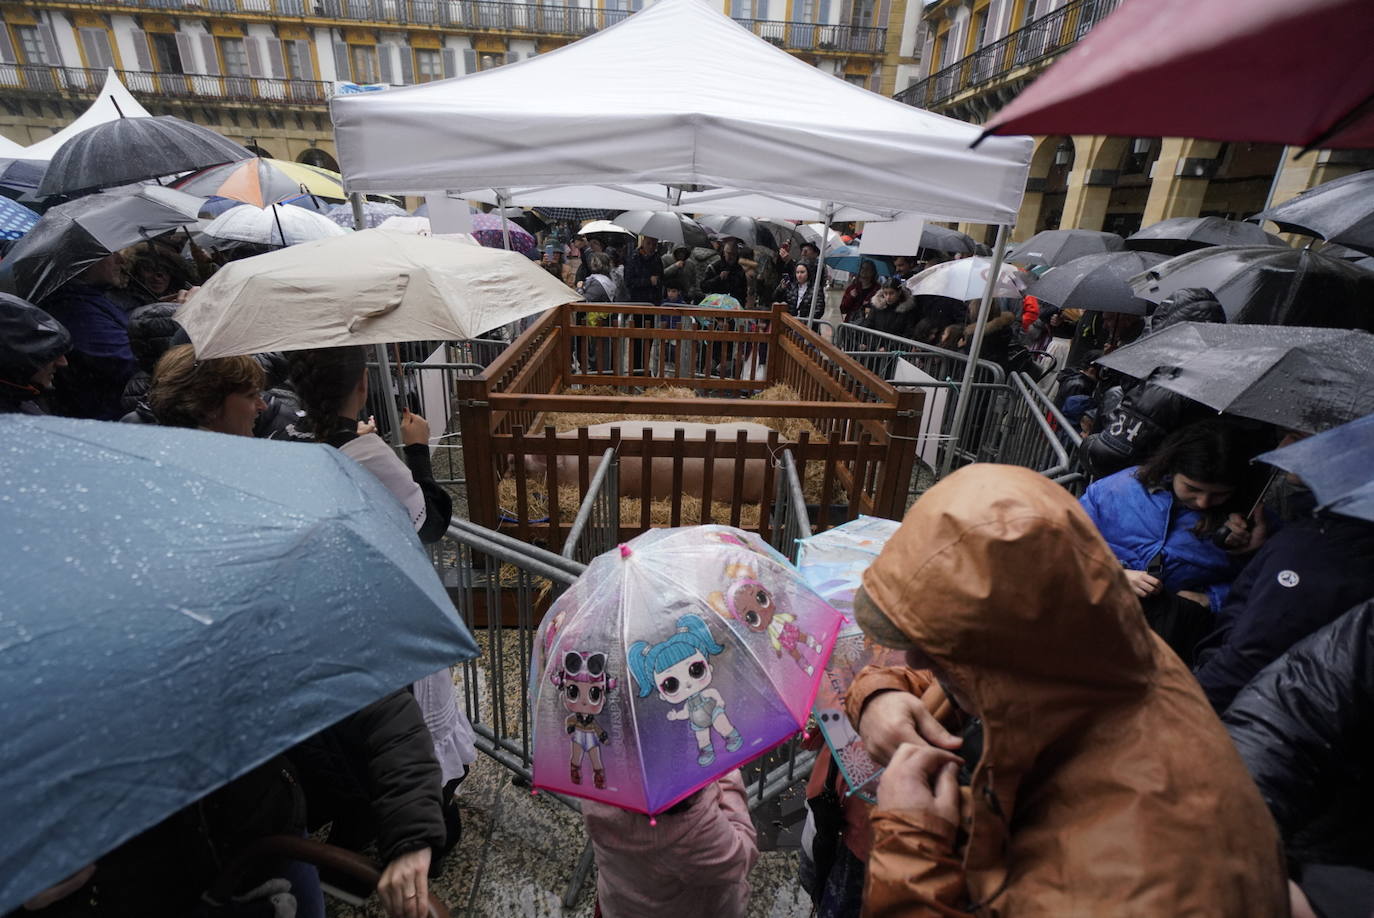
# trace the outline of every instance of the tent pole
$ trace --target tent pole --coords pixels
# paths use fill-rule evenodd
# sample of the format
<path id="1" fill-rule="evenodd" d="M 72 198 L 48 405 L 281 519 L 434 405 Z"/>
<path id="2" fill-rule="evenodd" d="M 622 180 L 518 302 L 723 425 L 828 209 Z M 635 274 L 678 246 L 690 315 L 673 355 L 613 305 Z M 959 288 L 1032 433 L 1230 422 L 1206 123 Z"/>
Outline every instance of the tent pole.
<path id="1" fill-rule="evenodd" d="M 505 212 L 508 199 L 499 191 L 496 192 L 498 210 L 500 211 L 504 248 L 509 251 L 511 247 L 508 219 Z"/>
<path id="2" fill-rule="evenodd" d="M 1008 225 L 999 225 L 988 279 L 981 301 L 963 379 L 960 388 L 951 427 L 950 439 L 946 446 L 945 454 L 940 473 L 942 478 L 950 472 L 956 451 L 963 437 L 963 429 L 971 400 L 973 381 L 994 293 L 1007 248 Z"/>
<path id="3" fill-rule="evenodd" d="M 374 350 L 379 370 L 378 376 L 383 390 L 381 394 L 385 408 L 390 443 L 394 447 L 399 447 L 402 443 L 400 433 L 400 416 L 395 393 L 391 392 L 391 380 L 392 372 L 391 363 L 384 344 L 375 344 Z M 362 231 L 366 226 L 362 193 L 354 192 L 349 197 L 353 214 L 355 231 Z"/>
<path id="4" fill-rule="evenodd" d="M 826 202 L 821 214 L 823 226 L 820 242 L 816 277 L 811 279 L 812 289 L 812 300 L 810 314 L 807 318 L 808 322 L 816 313 L 816 307 L 821 295 L 821 287 L 823 286 L 825 257 L 831 221 L 833 217 L 834 207 L 833 202 Z M 807 325 L 814 331 L 818 331 L 817 326 Z"/>

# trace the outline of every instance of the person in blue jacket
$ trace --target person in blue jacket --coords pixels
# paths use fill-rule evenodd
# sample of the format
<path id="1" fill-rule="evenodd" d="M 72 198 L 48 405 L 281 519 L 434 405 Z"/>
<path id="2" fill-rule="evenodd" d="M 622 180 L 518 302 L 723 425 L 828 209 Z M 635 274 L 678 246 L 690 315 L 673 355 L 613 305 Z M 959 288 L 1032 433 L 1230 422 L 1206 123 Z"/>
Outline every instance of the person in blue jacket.
<path id="1" fill-rule="evenodd" d="M 1207 420 L 1183 427 L 1169 435 L 1145 464 L 1120 471 L 1090 485 L 1080 502 L 1124 568 L 1131 586 L 1141 601 L 1168 593 L 1218 611 L 1246 556 L 1263 544 L 1268 528 L 1262 517 L 1251 523 L 1233 510 L 1232 501 L 1247 475 L 1250 454 L 1240 430 L 1223 421 Z M 1225 549 L 1215 544 L 1211 536 L 1224 524 L 1230 531 Z"/>

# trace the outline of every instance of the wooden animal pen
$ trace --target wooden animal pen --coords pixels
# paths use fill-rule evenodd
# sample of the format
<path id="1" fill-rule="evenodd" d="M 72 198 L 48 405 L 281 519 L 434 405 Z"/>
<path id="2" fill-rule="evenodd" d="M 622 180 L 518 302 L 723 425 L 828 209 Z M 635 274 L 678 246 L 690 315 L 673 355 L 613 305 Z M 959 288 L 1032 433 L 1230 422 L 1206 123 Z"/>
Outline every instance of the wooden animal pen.
<path id="1" fill-rule="evenodd" d="M 613 304 L 573 304 L 548 311 L 479 376 L 454 381 L 461 425 L 470 519 L 480 525 L 512 531 L 519 538 L 561 549 L 576 502 L 560 497 L 561 486 L 576 485 L 578 497 L 585 497 L 597 458 L 609 447 L 617 448 L 622 468 L 640 462 L 642 482 L 649 482 L 653 459 L 671 460 L 673 494 L 663 525 L 709 523 L 711 509 L 728 501 L 728 522 L 737 526 L 745 514 L 767 538 L 777 456 L 783 448 L 791 450 L 802 475 L 820 465 L 819 495 L 815 505 L 817 531 L 862 513 L 897 518 L 903 513 L 914 461 L 922 394 L 898 390 L 854 361 L 804 324 L 776 308 L 771 312 Z M 789 438 L 773 430 L 764 442 L 744 436 L 687 440 L 680 428 L 669 438 L 647 430 L 634 437 L 592 436 L 585 426 L 559 437 L 553 423 L 557 414 L 592 412 L 696 418 L 804 419 L 813 429 Z M 743 492 L 744 460 L 764 462 L 763 497 L 747 515 Z M 699 396 L 690 400 L 606 395 L 607 389 L 628 394 L 656 386 L 686 387 Z M 650 500 L 644 499 L 637 519 L 622 519 L 621 538 L 631 537 L 655 524 Z M 683 461 L 701 460 L 701 494 L 683 495 Z M 514 506 L 500 506 L 497 481 L 504 475 L 515 479 Z M 798 399 L 774 400 L 750 397 L 781 383 L 791 388 Z M 527 457 L 539 457 L 545 470 L 536 480 L 528 471 Z M 532 496 L 542 491 L 548 510 L 531 512 Z M 700 499 L 700 511 L 683 510 L 684 496 Z M 734 468 L 732 476 L 715 473 L 715 463 Z M 560 474 L 558 457 L 571 457 Z M 595 386 L 595 394 L 576 393 Z"/>

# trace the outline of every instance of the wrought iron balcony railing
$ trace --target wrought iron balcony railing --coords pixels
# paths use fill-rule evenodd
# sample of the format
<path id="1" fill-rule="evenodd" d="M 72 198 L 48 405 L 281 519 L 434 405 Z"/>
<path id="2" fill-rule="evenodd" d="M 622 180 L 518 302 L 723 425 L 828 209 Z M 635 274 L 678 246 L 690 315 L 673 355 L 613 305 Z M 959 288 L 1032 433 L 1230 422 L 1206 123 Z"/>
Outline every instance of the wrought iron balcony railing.
<path id="1" fill-rule="evenodd" d="M 991 82 L 1014 71 L 1046 60 L 1064 52 L 1117 7 L 1122 0 L 1071 0 L 1067 4 L 961 59 L 897 94 L 896 100 L 921 108 L 929 109 L 938 106 L 964 91 Z"/>
<path id="2" fill-rule="evenodd" d="M 269 103 L 288 105 L 322 105 L 332 93 L 332 85 L 324 81 L 187 74 L 177 74 L 119 70 L 116 74 L 129 90 L 137 95 L 177 99 L 224 102 Z M 85 97 L 96 95 L 104 84 L 107 71 L 103 69 L 0 64 L 0 90 Z"/>
<path id="3" fill-rule="evenodd" d="M 884 50 L 887 29 L 883 28 L 772 20 L 739 19 L 735 21 L 756 35 L 785 50 L 837 51 L 850 53 L 881 54 Z"/>

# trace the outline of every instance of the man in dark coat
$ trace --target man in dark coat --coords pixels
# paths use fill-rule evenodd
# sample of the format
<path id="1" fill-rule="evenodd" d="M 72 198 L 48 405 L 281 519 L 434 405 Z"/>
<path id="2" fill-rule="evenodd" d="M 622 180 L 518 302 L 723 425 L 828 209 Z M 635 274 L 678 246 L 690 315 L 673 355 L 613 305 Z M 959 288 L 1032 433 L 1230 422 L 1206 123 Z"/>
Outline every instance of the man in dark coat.
<path id="1" fill-rule="evenodd" d="M 739 260 L 738 244 L 731 240 L 726 242 L 722 249 L 722 258 L 710 268 L 701 281 L 702 292 L 728 295 L 734 297 L 742 307 L 746 305 L 749 285 L 747 276 Z"/>
<path id="2" fill-rule="evenodd" d="M 54 376 L 58 369 L 67 365 L 66 354 L 71 349 L 72 339 L 66 328 L 46 312 L 19 297 L 0 293 L 0 413 L 20 413 L 38 415 L 45 413 L 37 400 L 51 389 Z"/>
<path id="3" fill-rule="evenodd" d="M 1093 477 L 1100 478 L 1143 462 L 1171 431 L 1214 414 L 1210 409 L 1183 396 L 1147 381 L 1140 381 L 1124 392 L 1117 406 L 1098 422 L 1097 431 L 1084 439 L 1080 455 Z M 1224 310 L 1211 291 L 1205 288 L 1185 288 L 1163 301 L 1150 318 L 1150 334 L 1180 322 L 1226 323 Z"/>
<path id="4" fill-rule="evenodd" d="M 1374 809 L 1374 787 L 1368 779 L 1374 764 L 1374 745 L 1369 728 L 1374 702 L 1374 600 L 1367 599 L 1295 645 L 1256 676 L 1237 696 L 1222 718 L 1242 758 L 1274 817 L 1288 854 L 1289 869 L 1313 905 L 1325 916 L 1368 916 L 1374 903 L 1374 833 L 1367 818 Z"/>
<path id="5" fill-rule="evenodd" d="M 153 370 L 161 356 L 171 347 L 182 328 L 173 317 L 178 305 L 174 303 L 157 302 L 136 308 L 129 316 L 128 335 L 131 350 L 138 364 L 138 370 L 126 385 L 122 393 L 121 406 L 126 413 L 137 411 L 141 402 L 145 400 L 151 384 Z M 188 343 L 190 339 L 184 338 L 176 343 Z"/>
<path id="6" fill-rule="evenodd" d="M 661 259 L 657 253 L 658 240 L 649 236 L 641 236 L 637 247 L 625 261 L 624 272 L 631 302 L 657 305 L 663 300 L 662 282 L 663 268 Z"/>
<path id="7" fill-rule="evenodd" d="M 73 344 L 68 366 L 58 374 L 55 413 L 75 417 L 115 420 L 122 416 L 121 399 L 125 385 L 138 369 L 128 338 L 128 314 L 106 294 L 116 284 L 121 274 L 122 261 L 117 252 L 89 265 L 83 272 L 45 300 L 42 306 L 71 332 Z"/>
<path id="8" fill-rule="evenodd" d="M 681 292 L 683 300 L 689 304 L 697 303 L 701 297 L 699 278 L 699 264 L 693 257 L 692 247 L 681 245 L 674 248 L 671 254 L 663 257 L 664 271 L 663 277 L 665 290 L 671 286 Z"/>
<path id="9" fill-rule="evenodd" d="M 1242 688 L 1263 668 L 1301 639 L 1338 618 L 1347 608 L 1374 595 L 1374 523 L 1330 513 L 1313 514 L 1315 499 L 1307 491 L 1292 499 L 1298 517 L 1270 537 L 1237 577 L 1216 618 L 1216 629 L 1198 645 L 1194 673 L 1216 711 L 1223 712 Z"/>

